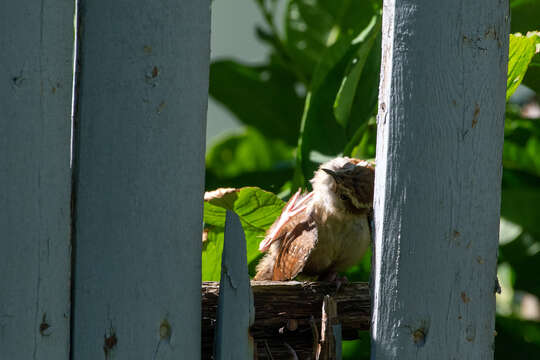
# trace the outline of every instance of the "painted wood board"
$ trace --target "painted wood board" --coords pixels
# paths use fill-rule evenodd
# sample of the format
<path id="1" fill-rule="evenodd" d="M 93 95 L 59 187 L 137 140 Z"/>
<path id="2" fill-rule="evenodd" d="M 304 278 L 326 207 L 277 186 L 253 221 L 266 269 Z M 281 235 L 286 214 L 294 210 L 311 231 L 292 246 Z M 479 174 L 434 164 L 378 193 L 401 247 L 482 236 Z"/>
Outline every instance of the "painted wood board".
<path id="1" fill-rule="evenodd" d="M 80 1 L 79 37 L 80 41 L 78 88 L 76 94 L 76 165 L 75 280 L 73 354 L 75 359 L 196 359 L 200 357 L 200 329 L 201 248 L 206 114 L 208 87 L 210 16 L 209 1 L 182 0 L 148 1 L 99 1 Z"/>
<path id="2" fill-rule="evenodd" d="M 444 1 L 386 0 L 384 6 L 382 64 L 379 101 L 375 198 L 375 264 L 374 309 L 372 323 L 372 359 L 493 359 L 496 269 L 499 226 L 500 198 L 509 23 L 508 2 L 482 0 L 471 2 Z"/>
<path id="3" fill-rule="evenodd" d="M 48 0 L 40 2 L 23 0 L 0 2 L 0 123 L 0 279 L 0 359 L 50 359 L 67 360 L 69 356 L 70 298 L 70 194 L 71 182 L 70 159 L 70 142 L 74 28 L 74 2 Z"/>

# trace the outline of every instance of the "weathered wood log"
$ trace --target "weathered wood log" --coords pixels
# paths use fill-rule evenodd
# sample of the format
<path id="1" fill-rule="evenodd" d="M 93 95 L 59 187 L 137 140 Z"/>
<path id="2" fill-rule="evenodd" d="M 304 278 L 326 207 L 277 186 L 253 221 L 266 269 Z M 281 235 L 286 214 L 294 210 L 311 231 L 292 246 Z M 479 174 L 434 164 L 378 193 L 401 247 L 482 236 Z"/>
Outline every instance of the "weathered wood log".
<path id="1" fill-rule="evenodd" d="M 313 327 L 321 328 L 321 313 L 322 303 L 325 295 L 331 295 L 337 306 L 338 320 L 342 327 L 342 335 L 344 340 L 351 340 L 357 338 L 359 330 L 368 330 L 370 323 L 370 295 L 368 283 L 356 283 L 342 284 L 337 292 L 336 283 L 318 282 L 288 282 L 252 281 L 251 285 L 254 297 L 255 311 L 255 322 L 251 329 L 251 333 L 256 343 L 257 359 L 286 359 L 293 358 L 292 351 L 296 353 L 298 359 L 314 359 L 313 348 L 314 348 Z M 202 286 L 202 359 L 212 359 L 213 344 L 219 288 L 219 282 L 204 282 Z"/>

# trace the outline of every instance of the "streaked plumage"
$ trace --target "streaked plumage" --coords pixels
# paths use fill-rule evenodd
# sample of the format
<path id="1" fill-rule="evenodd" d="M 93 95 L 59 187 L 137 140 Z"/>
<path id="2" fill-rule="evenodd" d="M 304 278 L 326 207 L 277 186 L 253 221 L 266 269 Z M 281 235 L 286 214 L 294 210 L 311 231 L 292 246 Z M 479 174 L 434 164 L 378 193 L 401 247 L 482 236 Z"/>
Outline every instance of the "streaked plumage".
<path id="1" fill-rule="evenodd" d="M 288 202 L 279 218 L 273 224 L 260 246 L 260 251 L 268 251 L 259 264 L 255 280 L 291 280 L 299 274 L 327 278 L 356 264 L 364 254 L 371 240 L 371 232 L 368 218 L 372 212 L 374 172 L 374 166 L 370 162 L 344 157 L 339 157 L 321 165 L 311 182 L 313 186 L 313 192 L 301 194 L 299 190 Z"/>

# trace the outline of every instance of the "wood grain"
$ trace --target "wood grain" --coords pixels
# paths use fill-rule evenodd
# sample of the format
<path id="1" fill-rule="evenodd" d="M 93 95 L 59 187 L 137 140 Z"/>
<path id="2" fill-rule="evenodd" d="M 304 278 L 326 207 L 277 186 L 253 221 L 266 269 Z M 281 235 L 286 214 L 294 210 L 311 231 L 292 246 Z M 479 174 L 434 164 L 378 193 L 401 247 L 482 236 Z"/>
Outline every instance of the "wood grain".
<path id="1" fill-rule="evenodd" d="M 324 296 L 330 294 L 337 304 L 338 319 L 342 326 L 343 340 L 356 339 L 358 330 L 368 330 L 370 323 L 370 296 L 368 283 L 351 283 L 342 285 L 337 293 L 335 283 L 313 282 L 304 282 L 252 281 L 251 285 L 254 297 L 255 313 L 255 322 L 250 331 L 256 342 L 258 359 L 269 359 L 266 348 L 270 349 L 273 359 L 286 359 L 291 356 L 290 351 L 284 343 L 288 344 L 296 352 L 300 359 L 305 359 L 313 355 L 313 342 L 311 317 L 320 332 L 321 324 L 321 312 Z M 202 347 L 203 359 L 212 359 L 212 347 L 215 325 L 217 301 L 219 293 L 219 282 L 204 282 L 202 288 L 202 334 L 203 338 Z"/>

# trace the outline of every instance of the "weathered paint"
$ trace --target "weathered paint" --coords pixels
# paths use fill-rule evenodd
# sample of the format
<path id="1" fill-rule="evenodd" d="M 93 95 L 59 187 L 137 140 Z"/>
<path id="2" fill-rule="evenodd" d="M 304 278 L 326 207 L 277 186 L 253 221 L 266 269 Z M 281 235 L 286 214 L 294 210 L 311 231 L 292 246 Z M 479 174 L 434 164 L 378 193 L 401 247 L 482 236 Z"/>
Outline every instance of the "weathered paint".
<path id="1" fill-rule="evenodd" d="M 507 1 L 452 1 L 384 0 L 383 61 L 381 75 L 378 122 L 375 218 L 376 231 L 374 312 L 372 323 L 372 359 L 493 359 L 496 266 L 499 224 L 502 144 L 503 140 L 509 18 Z"/>
<path id="2" fill-rule="evenodd" d="M 224 244 L 222 256 L 222 265 L 215 340 L 215 360 L 254 360 L 254 345 L 248 329 L 253 324 L 255 315 L 253 298 L 248 271 L 246 243 L 245 236 L 239 217 L 233 212 L 227 211 L 226 218 Z"/>
<path id="3" fill-rule="evenodd" d="M 80 37 L 78 90 L 76 94 L 76 182 L 73 359 L 93 359 L 200 359 L 201 319 L 200 271 L 204 170 L 204 140 L 208 85 L 210 17 L 209 1 L 192 0 L 136 1 L 81 0 L 80 5 Z"/>
<path id="4" fill-rule="evenodd" d="M 0 359 L 50 359 L 67 360 L 69 355 L 69 328 L 70 318 L 69 287 L 70 265 L 70 146 L 74 2 L 54 0 L 40 1 L 0 1 L 0 212 Z"/>

